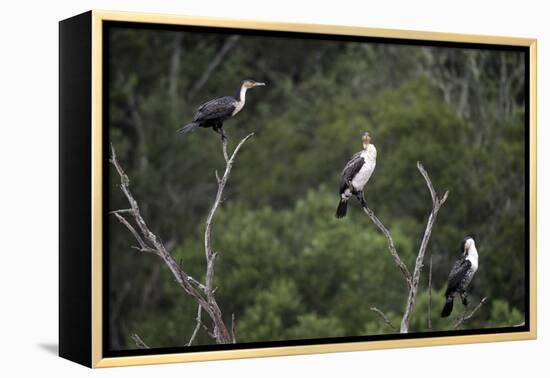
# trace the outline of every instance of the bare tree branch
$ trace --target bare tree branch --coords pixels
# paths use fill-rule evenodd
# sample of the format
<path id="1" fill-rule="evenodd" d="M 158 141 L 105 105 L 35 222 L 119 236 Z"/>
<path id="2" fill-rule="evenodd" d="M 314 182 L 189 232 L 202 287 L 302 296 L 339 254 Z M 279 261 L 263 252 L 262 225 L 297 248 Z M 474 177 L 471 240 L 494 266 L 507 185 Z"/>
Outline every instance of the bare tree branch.
<path id="1" fill-rule="evenodd" d="M 434 225 L 440 208 L 444 203 L 448 196 L 448 191 L 444 193 L 443 198 L 439 199 L 430 179 L 428 174 L 421 163 L 417 161 L 417 167 L 424 179 L 429 190 L 432 201 L 432 209 L 430 213 L 416 260 L 414 270 L 412 275 L 397 253 L 390 231 L 384 225 L 375 215 L 373 211 L 366 206 L 362 206 L 364 211 L 378 228 L 382 231 L 387 240 L 389 250 L 396 264 L 402 273 L 408 285 L 408 296 L 403 317 L 401 322 L 400 329 L 400 333 L 408 333 L 410 319 L 416 299 L 424 257 L 432 230 Z"/>
<path id="2" fill-rule="evenodd" d="M 140 245 L 139 250 L 151 252 L 159 256 L 168 267 L 178 283 L 185 292 L 195 299 L 201 309 L 205 311 L 212 321 L 214 330 L 211 334 L 219 344 L 232 343 L 232 338 L 225 325 L 222 314 L 214 295 L 215 289 L 213 285 L 214 275 L 214 264 L 216 253 L 212 251 L 211 242 L 211 232 L 214 215 L 221 202 L 222 195 L 237 154 L 244 143 L 253 136 L 253 133 L 242 139 L 233 152 L 230 158 L 226 159 L 226 168 L 223 176 L 219 182 L 216 198 L 207 218 L 205 234 L 205 252 L 207 264 L 206 275 L 206 284 L 203 285 L 188 274 L 184 269 L 182 265 L 178 264 L 157 235 L 152 232 L 141 215 L 139 207 L 130 190 L 130 180 L 117 160 L 116 151 L 111 145 L 111 161 L 120 177 L 120 188 L 130 205 L 130 209 L 125 209 L 124 212 L 131 214 L 139 229 L 134 228 L 117 210 L 113 213 L 121 223 L 126 226 Z M 227 143 L 224 137 L 223 150 L 226 155 Z"/>
<path id="3" fill-rule="evenodd" d="M 117 214 L 128 213 L 133 213 L 133 209 L 121 209 L 117 210 L 114 210 L 109 212 L 109 214 L 114 214 L 119 213 Z"/>
<path id="4" fill-rule="evenodd" d="M 136 240 L 139 244 L 139 248 L 134 248 L 139 250 L 139 251 L 156 253 L 156 251 L 147 245 L 140 236 L 132 225 L 122 216 L 119 213 L 115 212 L 114 214 L 117 219 L 124 225 L 125 225 L 135 238 Z"/>
<path id="5" fill-rule="evenodd" d="M 177 281 L 187 294 L 193 297 L 204 309 L 207 313 L 212 314 L 213 322 L 215 318 L 213 312 L 209 307 L 207 301 L 195 287 L 191 283 L 190 276 L 177 263 L 167 250 L 160 240 L 148 227 L 141 215 L 139 207 L 130 190 L 129 185 L 129 179 L 117 160 L 116 152 L 113 146 L 111 146 L 111 162 L 119 174 L 121 181 L 120 188 L 130 204 L 134 218 L 143 238 L 149 242 L 157 255 L 163 260 L 170 270 Z M 120 216 L 117 212 L 114 216 Z"/>
<path id="6" fill-rule="evenodd" d="M 207 218 L 204 237 L 205 253 L 207 268 L 206 274 L 205 291 L 208 304 L 221 316 L 214 294 L 214 265 L 217 254 L 212 250 L 211 239 L 211 233 L 213 220 L 216 212 L 221 202 L 224 189 L 228 179 L 236 157 L 243 144 L 255 134 L 251 133 L 241 140 L 234 150 L 230 158 L 227 158 L 227 138 L 222 138 L 223 149 L 226 160 L 226 166 L 224 174 L 218 182 L 218 188 L 215 200 L 209 213 Z M 231 340 L 230 336 L 225 326 L 222 328 L 215 322 L 214 333 L 217 339 L 221 337 L 228 342 Z"/>
<path id="7" fill-rule="evenodd" d="M 190 338 L 186 346 L 191 346 L 194 341 L 199 330 L 202 324 L 202 319 L 201 321 L 202 313 L 202 307 L 199 305 L 197 310 L 196 325 Z"/>
<path id="8" fill-rule="evenodd" d="M 417 256 L 413 273 L 412 283 L 410 287 L 404 315 L 402 319 L 400 330 L 401 333 L 407 333 L 408 331 L 410 319 L 416 299 L 424 257 L 431 234 L 434 225 L 440 208 L 444 203 L 448 196 L 448 190 L 444 193 L 443 198 L 439 199 L 430 179 L 428 174 L 421 163 L 417 161 L 417 167 L 424 178 L 428 187 L 432 200 L 433 207 L 429 216 L 419 251 Z"/>
<path id="9" fill-rule="evenodd" d="M 370 310 L 376 313 L 392 330 L 397 330 L 397 327 L 394 326 L 389 319 L 382 311 L 375 307 L 370 307 Z"/>
<path id="10" fill-rule="evenodd" d="M 149 349 L 150 347 L 141 339 L 139 335 L 135 334 L 132 334 L 131 337 L 134 342 L 139 349 Z"/>
<path id="11" fill-rule="evenodd" d="M 232 343 L 236 344 L 236 326 L 235 315 L 236 314 L 232 313 L 232 324 L 231 329 L 232 339 Z"/>
<path id="12" fill-rule="evenodd" d="M 226 165 L 229 161 L 229 158 L 227 150 L 227 138 L 223 136 L 224 134 L 225 136 L 225 132 L 223 128 L 223 126 L 221 130 L 222 133 L 222 150 L 224 158 L 226 162 Z M 215 172 L 218 183 L 219 186 L 221 182 L 221 178 L 220 180 L 217 169 Z"/>
<path id="13" fill-rule="evenodd" d="M 483 297 L 476 307 L 467 315 L 464 314 L 464 315 L 460 317 L 454 325 L 454 329 L 458 329 L 462 324 L 470 319 L 487 301 L 487 297 Z"/>
<path id="14" fill-rule="evenodd" d="M 411 283 L 411 275 L 406 265 L 404 264 L 396 250 L 390 231 L 386 228 L 382 222 L 378 219 L 374 213 L 369 207 L 365 206 L 363 209 L 365 213 L 369 216 L 372 221 L 381 231 L 385 236 L 387 240 L 388 248 L 390 253 L 394 259 L 394 261 L 397 266 L 401 271 L 404 277 L 408 287 L 410 287 Z"/>

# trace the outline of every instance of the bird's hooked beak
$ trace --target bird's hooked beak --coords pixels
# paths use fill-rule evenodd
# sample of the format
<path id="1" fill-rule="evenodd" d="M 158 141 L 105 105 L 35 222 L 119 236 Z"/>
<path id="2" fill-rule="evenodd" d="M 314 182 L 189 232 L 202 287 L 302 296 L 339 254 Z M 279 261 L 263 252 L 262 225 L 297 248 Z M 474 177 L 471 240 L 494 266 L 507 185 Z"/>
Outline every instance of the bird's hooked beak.
<path id="1" fill-rule="evenodd" d="M 249 89 L 258 86 L 265 86 L 266 84 L 262 82 L 257 82 L 253 80 L 244 80 L 242 84 L 242 88 Z"/>

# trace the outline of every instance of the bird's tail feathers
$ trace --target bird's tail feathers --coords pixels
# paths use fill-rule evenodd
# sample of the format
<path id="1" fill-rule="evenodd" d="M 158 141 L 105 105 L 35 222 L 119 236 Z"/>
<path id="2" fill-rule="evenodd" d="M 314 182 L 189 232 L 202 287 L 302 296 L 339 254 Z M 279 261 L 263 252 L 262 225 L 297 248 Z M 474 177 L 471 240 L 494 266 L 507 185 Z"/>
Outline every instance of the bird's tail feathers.
<path id="1" fill-rule="evenodd" d="M 199 126 L 199 123 L 193 122 L 192 122 L 178 129 L 177 132 L 180 133 L 184 134 L 188 133 L 192 131 Z"/>
<path id="2" fill-rule="evenodd" d="M 346 216 L 347 212 L 347 201 L 341 198 L 336 211 L 336 218 L 342 218 Z"/>
<path id="3" fill-rule="evenodd" d="M 452 296 L 450 296 L 446 298 L 446 302 L 442 311 L 441 316 L 442 317 L 448 317 L 451 313 L 453 309 L 453 306 L 454 300 Z"/>

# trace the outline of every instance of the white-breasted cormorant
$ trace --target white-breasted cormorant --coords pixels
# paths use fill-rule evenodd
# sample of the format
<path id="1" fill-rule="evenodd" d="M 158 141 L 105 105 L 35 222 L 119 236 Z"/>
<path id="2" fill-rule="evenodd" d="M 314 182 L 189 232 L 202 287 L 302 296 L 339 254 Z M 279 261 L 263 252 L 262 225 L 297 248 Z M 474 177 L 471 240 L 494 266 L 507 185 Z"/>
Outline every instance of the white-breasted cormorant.
<path id="1" fill-rule="evenodd" d="M 462 241 L 462 254 L 455 263 L 449 275 L 445 295 L 446 301 L 440 317 L 447 317 L 451 314 L 453 307 L 454 297 L 458 295 L 462 298 L 462 303 L 466 306 L 468 303 L 466 290 L 478 268 L 478 254 L 474 239 L 469 236 Z"/>
<path id="2" fill-rule="evenodd" d="M 256 82 L 252 80 L 243 80 L 238 97 L 227 96 L 214 99 L 207 102 L 200 106 L 192 122 L 177 130 L 178 132 L 184 134 L 192 131 L 198 127 L 211 128 L 225 138 L 225 134 L 223 128 L 223 124 L 224 120 L 235 115 L 244 107 L 245 103 L 246 91 L 251 88 L 258 86 L 264 86 L 265 83 Z"/>
<path id="3" fill-rule="evenodd" d="M 339 191 L 340 199 L 336 213 L 337 218 L 345 217 L 347 210 L 347 202 L 354 194 L 365 208 L 366 204 L 363 193 L 363 188 L 370 178 L 375 169 L 377 153 L 375 146 L 371 142 L 371 138 L 368 132 L 362 136 L 363 146 L 363 150 L 355 154 L 346 165 L 342 171 Z"/>

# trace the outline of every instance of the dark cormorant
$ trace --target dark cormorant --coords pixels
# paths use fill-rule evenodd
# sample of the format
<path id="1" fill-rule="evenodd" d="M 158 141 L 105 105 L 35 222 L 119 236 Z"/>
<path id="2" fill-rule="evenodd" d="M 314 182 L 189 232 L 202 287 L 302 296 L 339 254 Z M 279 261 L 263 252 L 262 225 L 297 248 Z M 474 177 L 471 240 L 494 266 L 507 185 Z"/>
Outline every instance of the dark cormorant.
<path id="1" fill-rule="evenodd" d="M 178 132 L 184 134 L 192 131 L 198 127 L 211 128 L 225 138 L 225 134 L 223 128 L 223 124 L 224 120 L 237 114 L 245 105 L 245 101 L 246 91 L 251 88 L 258 86 L 264 86 L 265 83 L 256 82 L 252 80 L 243 80 L 238 97 L 227 96 L 214 99 L 207 102 L 200 106 L 192 122 L 178 129 Z"/>
<path id="2" fill-rule="evenodd" d="M 371 138 L 368 132 L 362 136 L 363 144 L 363 150 L 355 154 L 346 165 L 342 171 L 339 191 L 340 199 L 336 213 L 337 218 L 345 217 L 347 210 L 347 202 L 354 194 L 364 207 L 366 204 L 363 194 L 363 188 L 370 178 L 375 169 L 377 152 L 375 147 L 371 142 Z"/>
<path id="3" fill-rule="evenodd" d="M 453 307 L 454 297 L 458 295 L 462 298 L 462 303 L 466 306 L 468 303 L 466 290 L 478 268 L 478 253 L 476 248 L 474 238 L 467 236 L 462 243 L 462 254 L 455 263 L 449 275 L 446 292 L 445 293 L 446 301 L 440 317 L 447 317 L 451 314 Z"/>

